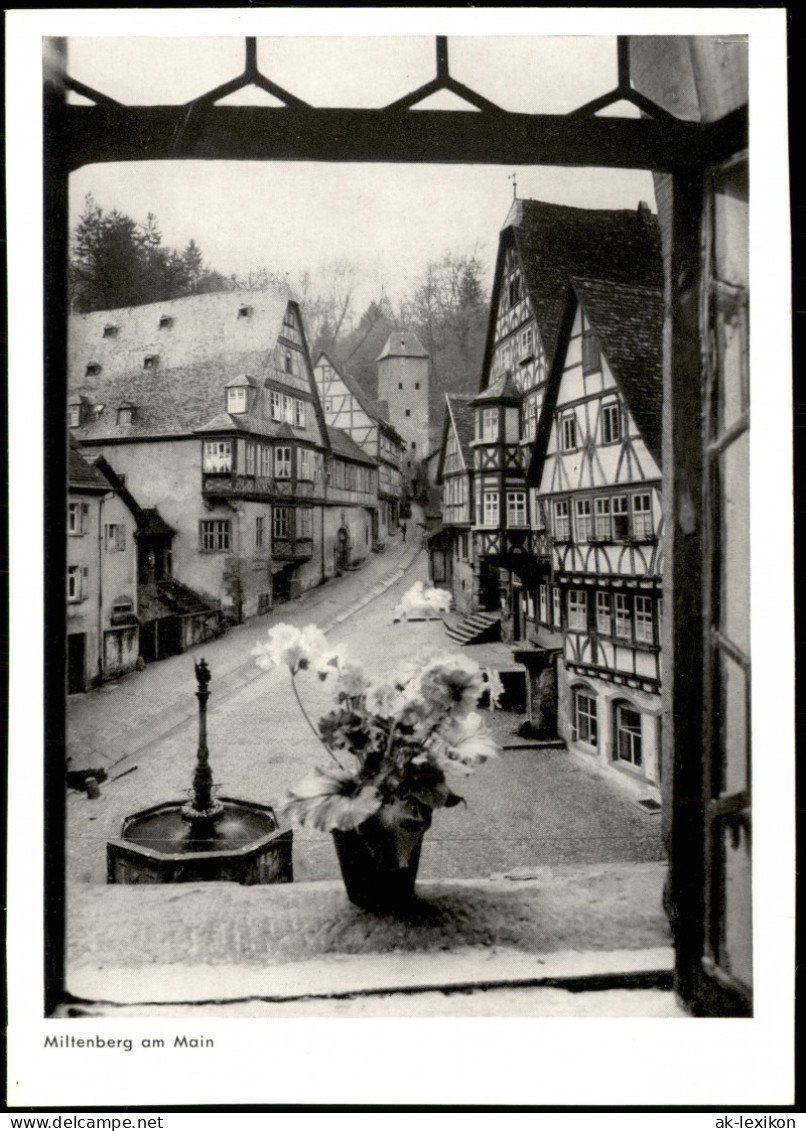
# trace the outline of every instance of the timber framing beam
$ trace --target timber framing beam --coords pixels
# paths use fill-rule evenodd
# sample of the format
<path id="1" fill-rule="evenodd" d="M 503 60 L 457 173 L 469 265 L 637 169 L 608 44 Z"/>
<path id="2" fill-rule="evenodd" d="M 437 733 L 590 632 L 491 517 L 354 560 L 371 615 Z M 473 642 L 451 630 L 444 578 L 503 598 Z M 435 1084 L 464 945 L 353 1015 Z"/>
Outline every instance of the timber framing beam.
<path id="1" fill-rule="evenodd" d="M 376 110 L 297 107 L 238 107 L 193 103 L 181 106 L 68 105 L 57 96 L 46 100 L 46 165 L 49 172 L 69 172 L 87 164 L 155 160 L 229 160 L 532 165 L 648 169 L 665 171 L 711 164 L 747 146 L 747 107 L 713 123 L 664 120 L 515 114 L 489 111 Z"/>

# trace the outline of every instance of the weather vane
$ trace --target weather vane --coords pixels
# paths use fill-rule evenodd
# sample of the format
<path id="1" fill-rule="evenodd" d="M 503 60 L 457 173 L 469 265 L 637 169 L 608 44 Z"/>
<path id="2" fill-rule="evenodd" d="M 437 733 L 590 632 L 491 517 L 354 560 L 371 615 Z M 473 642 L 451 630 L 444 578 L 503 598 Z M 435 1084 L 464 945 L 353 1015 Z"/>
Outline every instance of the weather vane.
<path id="1" fill-rule="evenodd" d="M 517 173 L 513 172 L 508 178 L 512 183 L 513 187 L 513 199 L 517 199 Z"/>

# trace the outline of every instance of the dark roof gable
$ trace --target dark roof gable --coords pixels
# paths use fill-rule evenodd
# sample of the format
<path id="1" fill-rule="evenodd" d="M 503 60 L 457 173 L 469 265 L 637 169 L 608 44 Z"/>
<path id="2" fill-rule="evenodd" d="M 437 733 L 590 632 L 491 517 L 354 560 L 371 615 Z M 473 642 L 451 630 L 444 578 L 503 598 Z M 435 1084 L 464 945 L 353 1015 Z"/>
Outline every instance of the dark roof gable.
<path id="1" fill-rule="evenodd" d="M 552 366 L 561 324 L 567 288 L 572 277 L 581 276 L 631 285 L 661 289 L 663 284 L 660 233 L 657 217 L 644 207 L 633 210 L 611 210 L 585 209 L 530 200 L 519 200 L 511 211 L 501 235 L 483 372 L 482 385 L 486 387 L 495 338 L 495 330 L 504 256 L 510 245 L 517 249 L 523 267 L 526 284 L 546 354 L 547 369 Z"/>

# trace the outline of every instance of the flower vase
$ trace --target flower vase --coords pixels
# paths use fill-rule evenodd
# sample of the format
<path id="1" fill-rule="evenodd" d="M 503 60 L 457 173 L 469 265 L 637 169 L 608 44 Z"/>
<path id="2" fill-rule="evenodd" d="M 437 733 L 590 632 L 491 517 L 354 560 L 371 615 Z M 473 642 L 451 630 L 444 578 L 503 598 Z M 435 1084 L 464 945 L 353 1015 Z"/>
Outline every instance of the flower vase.
<path id="1" fill-rule="evenodd" d="M 355 905 L 374 912 L 391 914 L 406 908 L 415 898 L 415 886 L 423 838 L 431 822 L 431 808 L 410 799 L 395 799 L 383 805 L 378 813 L 353 830 L 333 830 L 334 842 L 348 898 Z"/>

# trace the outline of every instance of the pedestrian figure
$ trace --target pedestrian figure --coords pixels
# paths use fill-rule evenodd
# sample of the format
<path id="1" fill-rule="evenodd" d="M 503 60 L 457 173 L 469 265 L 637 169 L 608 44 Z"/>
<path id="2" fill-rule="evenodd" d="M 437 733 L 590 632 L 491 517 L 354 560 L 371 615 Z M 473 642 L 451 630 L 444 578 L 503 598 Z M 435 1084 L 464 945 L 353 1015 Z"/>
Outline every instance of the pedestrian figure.
<path id="1" fill-rule="evenodd" d="M 405 544 L 406 539 L 407 525 L 404 521 L 401 525 L 402 535 L 402 540 Z"/>

